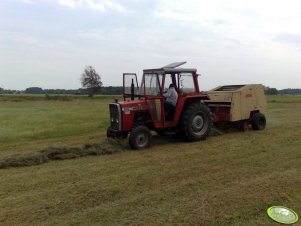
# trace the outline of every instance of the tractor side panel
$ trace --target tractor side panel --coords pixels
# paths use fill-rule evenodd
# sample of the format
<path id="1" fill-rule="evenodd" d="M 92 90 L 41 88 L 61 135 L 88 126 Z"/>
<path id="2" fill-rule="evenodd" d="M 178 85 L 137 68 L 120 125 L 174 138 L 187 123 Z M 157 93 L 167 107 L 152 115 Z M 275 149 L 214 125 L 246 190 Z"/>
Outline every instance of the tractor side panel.
<path id="1" fill-rule="evenodd" d="M 135 112 L 127 110 L 125 110 L 124 112 L 123 110 L 122 120 L 123 124 L 122 122 L 123 128 L 121 129 L 125 132 L 129 132 L 131 129 L 133 125 L 134 120 Z"/>

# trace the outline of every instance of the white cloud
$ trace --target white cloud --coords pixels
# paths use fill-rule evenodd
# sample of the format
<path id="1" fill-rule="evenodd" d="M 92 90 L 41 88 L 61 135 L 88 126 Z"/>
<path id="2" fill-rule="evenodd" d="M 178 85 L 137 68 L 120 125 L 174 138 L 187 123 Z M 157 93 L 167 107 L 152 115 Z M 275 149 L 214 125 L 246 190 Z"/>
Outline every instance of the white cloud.
<path id="1" fill-rule="evenodd" d="M 75 8 L 80 7 L 82 3 L 80 2 L 82 1 L 68 0 L 58 0 L 58 3 L 64 6 L 70 7 L 71 8 Z"/>
<path id="2" fill-rule="evenodd" d="M 284 1 L 278 0 L 255 0 L 251 1 L 247 0 L 217 0 L 213 1 L 205 0 L 176 0 L 157 0 L 158 6 L 154 14 L 155 17 L 166 19 L 176 22 L 180 21 L 190 23 L 195 23 L 206 28 L 211 31 L 233 38 L 238 38 L 243 40 L 248 39 L 254 39 L 258 40 L 264 38 L 271 38 L 274 34 L 296 32 L 296 30 L 300 30 L 301 16 L 300 12 L 301 2 L 297 0 Z M 223 21 L 226 23 L 217 25 L 216 21 Z"/>
<path id="3" fill-rule="evenodd" d="M 166 10 L 155 11 L 154 15 L 158 17 L 169 19 L 173 19 L 176 20 L 189 22 L 198 21 L 196 17 L 195 19 L 194 17 L 195 16 L 185 12 L 181 12 Z"/>
<path id="4" fill-rule="evenodd" d="M 18 34 L 16 39 L 11 35 L 0 33 L 0 42 L 6 52 L 5 56 L 11 60 L 11 64 L 7 64 L 1 59 L 0 69 L 6 73 L 19 74 L 24 71 L 36 74 L 36 80 L 41 79 L 39 73 L 32 69 L 34 64 L 39 63 L 40 69 L 45 72 L 45 76 L 62 75 L 62 69 L 68 75 L 77 87 L 78 79 L 73 77 L 81 70 L 84 65 L 94 65 L 101 70 L 102 77 L 106 85 L 120 85 L 122 81 L 121 76 L 122 72 L 141 72 L 143 68 L 159 67 L 175 61 L 188 61 L 187 67 L 196 67 L 203 76 L 201 85 L 203 89 L 209 89 L 221 84 L 236 83 L 261 83 L 279 88 L 296 87 L 300 86 L 296 81 L 300 80 L 301 66 L 299 62 L 301 57 L 301 31 L 300 27 L 301 19 L 299 0 L 284 1 L 280 0 L 226 0 L 157 0 L 151 1 L 143 0 L 22 0 L 26 4 L 34 3 L 56 5 L 74 10 L 81 9 L 95 10 L 102 13 L 110 11 L 127 13 L 131 10 L 128 17 L 121 22 L 116 24 L 116 15 L 110 15 L 98 14 L 99 18 L 104 18 L 109 23 L 95 23 L 95 16 L 90 20 L 81 11 L 77 15 L 82 16 L 83 24 L 78 27 L 71 25 L 67 33 L 64 28 L 72 21 L 61 17 L 62 27 L 43 19 L 30 25 L 37 31 L 47 23 L 56 29 L 47 29 L 52 34 L 50 38 L 44 40 L 45 31 L 39 35 L 30 34 L 30 28 L 27 36 Z M 24 66 L 22 72 L 11 70 L 17 61 Z M 55 41 L 52 37 L 61 38 L 62 42 Z M 59 84 L 54 81 L 51 86 L 55 88 Z M 15 54 L 10 54 L 12 48 L 16 48 Z M 35 26 L 40 22 L 43 26 Z M 57 67 L 52 67 L 54 61 Z M 28 23 L 30 19 L 23 22 Z M 51 9 L 56 10 L 57 6 Z"/>
<path id="5" fill-rule="evenodd" d="M 123 13 L 127 13 L 128 12 L 127 8 L 122 5 L 115 0 L 56 0 L 56 3 L 62 6 L 67 7 L 74 9 L 81 8 L 87 8 L 91 10 L 102 12 L 105 12 L 109 10 L 115 11 Z M 39 3 L 46 2 L 53 3 L 53 1 L 49 0 L 21 0 L 22 3 L 29 4 Z"/>
<path id="6" fill-rule="evenodd" d="M 127 9 L 116 1 L 108 0 L 58 0 L 58 3 L 61 5 L 72 8 L 77 8 L 84 7 L 93 10 L 97 11 L 104 12 L 108 10 L 113 10 L 119 12 L 126 13 L 127 11 Z"/>
<path id="7" fill-rule="evenodd" d="M 28 4 L 32 4 L 36 2 L 33 0 L 21 0 L 21 2 Z"/>
<path id="8" fill-rule="evenodd" d="M 300 73 L 301 68 L 295 59 L 300 59 L 301 55 L 300 47 L 301 21 L 301 13 L 300 15 L 301 2 L 297 0 L 282 1 L 280 0 L 251 0 L 216 0 L 212 1 L 208 0 L 157 0 L 157 6 L 153 14 L 154 17 L 162 21 L 162 24 L 167 24 L 166 28 L 175 31 L 182 32 L 187 30 L 191 32 L 190 36 L 184 35 L 187 39 L 187 46 L 184 42 L 178 43 L 177 48 L 185 49 L 190 57 L 189 61 L 203 69 L 204 74 L 208 74 L 215 83 L 218 79 L 221 84 L 231 81 L 239 83 L 244 82 L 260 82 L 280 87 L 290 86 L 288 80 L 292 81 L 296 80 Z M 283 80 L 283 74 L 287 75 L 287 84 Z M 221 76 L 225 75 L 228 79 L 227 81 Z"/>

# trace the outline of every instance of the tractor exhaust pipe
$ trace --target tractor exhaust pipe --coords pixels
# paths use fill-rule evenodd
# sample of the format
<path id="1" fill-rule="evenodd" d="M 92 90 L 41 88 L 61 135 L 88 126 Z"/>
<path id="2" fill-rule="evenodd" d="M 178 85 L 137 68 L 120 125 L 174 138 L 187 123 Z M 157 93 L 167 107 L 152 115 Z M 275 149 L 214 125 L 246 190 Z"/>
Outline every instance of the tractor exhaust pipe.
<path id="1" fill-rule="evenodd" d="M 134 83 L 132 78 L 131 89 L 131 100 L 134 100 L 135 95 L 134 94 Z"/>

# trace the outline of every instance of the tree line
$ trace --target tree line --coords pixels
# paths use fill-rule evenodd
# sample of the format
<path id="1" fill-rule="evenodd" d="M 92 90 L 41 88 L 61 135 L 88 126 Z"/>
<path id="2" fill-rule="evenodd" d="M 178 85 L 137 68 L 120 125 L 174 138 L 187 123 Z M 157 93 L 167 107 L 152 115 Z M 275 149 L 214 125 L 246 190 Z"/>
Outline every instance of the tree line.
<path id="1" fill-rule="evenodd" d="M 43 89 L 40 87 L 30 87 L 23 90 L 6 90 L 0 87 L 0 94 L 55 94 L 84 95 L 88 95 L 91 97 L 96 94 L 109 95 L 121 95 L 123 91 L 123 87 L 119 86 L 109 86 L 105 87 L 101 81 L 101 77 L 92 66 L 86 66 L 83 73 L 81 74 L 80 79 L 83 88 L 75 89 Z M 280 95 L 291 94 L 301 94 L 301 89 L 291 89 L 291 88 L 279 90 L 266 86 L 265 89 L 265 95 L 275 95 L 282 94 Z"/>
<path id="2" fill-rule="evenodd" d="M 90 90 L 82 88 L 76 89 L 44 89 L 40 87 L 30 87 L 23 90 L 13 90 L 0 88 L 0 94 L 55 94 L 74 95 L 88 95 L 90 94 Z M 103 86 L 99 92 L 98 92 L 94 94 L 109 95 L 121 95 L 124 89 L 120 86 L 106 86 L 108 87 Z"/>
<path id="3" fill-rule="evenodd" d="M 92 66 L 86 66 L 83 73 L 81 74 L 80 79 L 83 88 L 75 89 L 44 89 L 40 87 L 31 87 L 27 88 L 24 90 L 6 90 L 0 87 L 0 94 L 57 94 L 82 95 L 88 95 L 91 97 L 96 94 L 109 95 L 121 95 L 122 93 L 123 88 L 119 86 L 111 86 L 103 87 L 103 84 L 100 76 Z"/>
<path id="4" fill-rule="evenodd" d="M 0 94 L 54 94 L 75 95 L 89 95 L 90 91 L 89 90 L 84 88 L 74 89 L 44 89 L 40 87 L 31 87 L 27 88 L 24 90 L 10 90 L 4 89 L 0 87 Z M 301 89 L 292 89 L 290 88 L 286 89 L 278 90 L 275 88 L 271 88 L 267 87 L 265 90 L 265 94 L 268 95 L 288 95 L 286 94 L 296 95 L 301 94 Z M 121 86 L 102 86 L 100 90 L 95 94 L 108 95 L 121 95 L 123 91 L 123 87 Z"/>
<path id="5" fill-rule="evenodd" d="M 301 89 L 297 88 L 293 89 L 294 88 L 281 89 L 283 90 L 278 90 L 275 88 L 271 88 L 267 86 L 266 88 L 265 86 L 265 94 L 268 95 L 296 95 L 301 94 Z"/>

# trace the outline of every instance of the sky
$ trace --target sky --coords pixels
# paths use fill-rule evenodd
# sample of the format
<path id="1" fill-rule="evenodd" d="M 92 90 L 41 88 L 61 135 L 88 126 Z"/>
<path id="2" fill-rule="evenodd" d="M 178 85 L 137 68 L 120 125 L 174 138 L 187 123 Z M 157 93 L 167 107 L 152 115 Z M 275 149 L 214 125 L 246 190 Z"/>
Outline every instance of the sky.
<path id="1" fill-rule="evenodd" d="M 81 87 L 80 76 L 87 65 L 93 66 L 100 75 L 104 86 L 122 86 L 122 72 L 136 72 L 140 81 L 143 69 L 158 68 L 173 62 L 187 61 L 186 68 L 196 68 L 201 75 L 200 86 L 203 90 L 208 90 L 220 85 L 259 83 L 279 89 L 288 88 L 301 88 L 301 1 L 297 0 L 142 0 L 0 0 L 0 88 L 24 90 L 28 87 L 41 87 L 45 89 L 76 89 Z"/>

